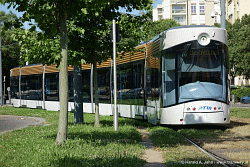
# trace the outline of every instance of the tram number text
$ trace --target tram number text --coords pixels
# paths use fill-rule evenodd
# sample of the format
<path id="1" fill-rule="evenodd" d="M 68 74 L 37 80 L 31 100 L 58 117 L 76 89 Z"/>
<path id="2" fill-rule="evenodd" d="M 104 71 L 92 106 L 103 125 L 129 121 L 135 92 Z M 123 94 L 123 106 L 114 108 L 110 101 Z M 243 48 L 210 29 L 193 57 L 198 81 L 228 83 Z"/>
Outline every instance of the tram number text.
<path id="1" fill-rule="evenodd" d="M 200 106 L 198 110 L 212 110 L 212 107 L 208 106 Z"/>
<path id="2" fill-rule="evenodd" d="M 203 56 L 207 55 L 205 56 L 215 55 L 219 55 L 220 54 L 219 50 L 204 49 L 199 49 L 201 50 L 192 50 L 190 51 L 190 55 L 195 55 L 200 56 L 204 55 Z"/>

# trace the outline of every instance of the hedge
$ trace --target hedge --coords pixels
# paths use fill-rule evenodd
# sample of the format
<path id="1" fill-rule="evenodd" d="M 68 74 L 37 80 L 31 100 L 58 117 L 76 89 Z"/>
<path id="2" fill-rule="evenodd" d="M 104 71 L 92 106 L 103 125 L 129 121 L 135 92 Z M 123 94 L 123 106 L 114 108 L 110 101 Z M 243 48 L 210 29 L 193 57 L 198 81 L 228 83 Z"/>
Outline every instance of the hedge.
<path id="1" fill-rule="evenodd" d="M 235 95 L 235 102 L 240 102 L 240 98 L 246 96 L 250 95 L 250 88 L 237 88 L 239 89 L 235 89 L 231 90 L 231 94 L 230 92 L 231 96 L 232 99 L 232 95 Z"/>

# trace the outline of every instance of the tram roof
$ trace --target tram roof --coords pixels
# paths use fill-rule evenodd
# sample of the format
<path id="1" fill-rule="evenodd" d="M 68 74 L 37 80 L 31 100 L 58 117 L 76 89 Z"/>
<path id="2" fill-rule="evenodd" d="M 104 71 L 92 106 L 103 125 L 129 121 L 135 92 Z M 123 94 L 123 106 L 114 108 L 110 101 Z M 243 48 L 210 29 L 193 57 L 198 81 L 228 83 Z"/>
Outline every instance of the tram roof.
<path id="1" fill-rule="evenodd" d="M 148 43 L 154 41 L 158 38 L 159 38 L 159 36 L 165 32 L 172 30 L 174 30 L 186 28 L 210 28 L 208 27 L 213 28 L 220 28 L 218 27 L 206 25 L 188 25 L 186 26 L 178 26 L 170 28 L 162 32 L 151 40 L 144 43 Z"/>
<path id="2" fill-rule="evenodd" d="M 214 27 L 216 26 L 202 25 L 189 25 L 187 26 L 179 26 L 170 28 L 167 30 L 166 31 L 172 30 L 175 29 L 188 28 L 197 28 L 210 27 Z"/>

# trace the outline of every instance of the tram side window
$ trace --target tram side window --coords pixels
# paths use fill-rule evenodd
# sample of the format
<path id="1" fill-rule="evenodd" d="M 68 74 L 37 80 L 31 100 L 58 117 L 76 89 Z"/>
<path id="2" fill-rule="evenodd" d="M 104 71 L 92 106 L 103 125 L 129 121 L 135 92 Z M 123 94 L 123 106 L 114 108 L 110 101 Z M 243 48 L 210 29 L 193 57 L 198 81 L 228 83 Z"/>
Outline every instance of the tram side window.
<path id="1" fill-rule="evenodd" d="M 29 100 L 42 100 L 42 75 L 24 75 L 26 76 L 22 76 L 21 82 L 22 80 L 21 86 L 22 94 L 22 99 Z"/>
<path id="2" fill-rule="evenodd" d="M 83 70 L 81 71 L 82 75 L 82 88 L 83 102 L 90 102 L 90 75 L 91 71 L 89 70 Z"/>
<path id="3" fill-rule="evenodd" d="M 175 94 L 176 96 L 175 89 L 175 56 L 174 52 L 169 52 L 171 53 L 167 53 L 163 56 L 162 63 L 162 68 L 163 72 L 162 75 L 163 98 L 163 106 L 168 106 L 176 103 L 176 99 Z"/>
<path id="4" fill-rule="evenodd" d="M 11 98 L 17 99 L 18 97 L 19 99 L 19 76 L 14 76 L 16 77 L 11 77 L 11 86 L 10 84 L 11 90 Z"/>
<path id="5" fill-rule="evenodd" d="M 142 89 L 143 83 L 143 61 L 139 61 L 135 62 L 132 62 L 120 65 L 117 68 L 117 90 L 118 88 L 117 96 L 118 100 L 117 103 L 120 104 L 139 105 L 143 105 L 144 102 L 143 97 L 143 87 Z"/>
<path id="6" fill-rule="evenodd" d="M 110 97 L 111 99 L 110 92 L 110 68 L 101 68 L 103 69 L 98 69 L 98 79 L 97 77 L 98 85 L 98 94 L 99 102 L 102 103 L 106 103 L 110 104 Z"/>
<path id="7" fill-rule="evenodd" d="M 59 101 L 59 80 L 58 75 L 60 74 L 56 73 L 52 73 L 50 74 L 46 74 L 45 83 L 45 87 L 46 101 Z"/>
<path id="8" fill-rule="evenodd" d="M 68 102 L 74 102 L 74 92 L 73 77 L 73 72 L 71 71 L 69 72 L 68 73 Z"/>

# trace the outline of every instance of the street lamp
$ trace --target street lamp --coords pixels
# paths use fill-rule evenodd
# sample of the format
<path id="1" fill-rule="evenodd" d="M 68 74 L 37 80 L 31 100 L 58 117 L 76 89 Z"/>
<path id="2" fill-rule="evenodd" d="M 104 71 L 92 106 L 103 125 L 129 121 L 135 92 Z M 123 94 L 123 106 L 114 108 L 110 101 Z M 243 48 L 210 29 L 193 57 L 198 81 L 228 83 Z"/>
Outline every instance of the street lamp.
<path id="1" fill-rule="evenodd" d="M 2 48 L 1 43 L 1 22 L 0 25 L 0 106 L 4 105 L 3 104 L 3 99 L 2 84 L 2 59 L 1 50 L 2 52 L 1 46 Z"/>

